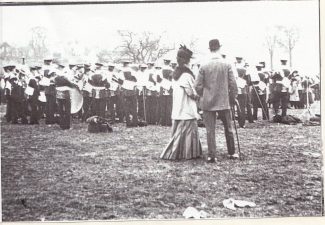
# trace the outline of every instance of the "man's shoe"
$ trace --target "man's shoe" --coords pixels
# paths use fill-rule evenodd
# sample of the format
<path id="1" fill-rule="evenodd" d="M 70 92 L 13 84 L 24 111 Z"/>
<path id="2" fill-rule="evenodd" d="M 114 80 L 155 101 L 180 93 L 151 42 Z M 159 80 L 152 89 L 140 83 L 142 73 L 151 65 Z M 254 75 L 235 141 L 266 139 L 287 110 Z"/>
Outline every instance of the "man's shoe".
<path id="1" fill-rule="evenodd" d="M 228 155 L 229 159 L 239 159 L 239 155 L 236 153 L 232 155 Z"/>
<path id="2" fill-rule="evenodd" d="M 216 158 L 208 157 L 206 162 L 209 163 L 215 163 L 216 162 Z"/>

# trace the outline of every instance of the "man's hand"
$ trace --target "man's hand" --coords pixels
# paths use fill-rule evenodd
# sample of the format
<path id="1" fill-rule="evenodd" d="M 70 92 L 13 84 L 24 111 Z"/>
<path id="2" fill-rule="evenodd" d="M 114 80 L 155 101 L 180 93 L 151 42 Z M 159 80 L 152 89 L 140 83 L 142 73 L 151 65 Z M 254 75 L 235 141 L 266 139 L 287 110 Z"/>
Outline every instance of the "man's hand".
<path id="1" fill-rule="evenodd" d="M 234 95 L 230 95 L 229 98 L 229 102 L 231 106 L 234 106 L 236 103 L 236 97 L 238 96 Z"/>

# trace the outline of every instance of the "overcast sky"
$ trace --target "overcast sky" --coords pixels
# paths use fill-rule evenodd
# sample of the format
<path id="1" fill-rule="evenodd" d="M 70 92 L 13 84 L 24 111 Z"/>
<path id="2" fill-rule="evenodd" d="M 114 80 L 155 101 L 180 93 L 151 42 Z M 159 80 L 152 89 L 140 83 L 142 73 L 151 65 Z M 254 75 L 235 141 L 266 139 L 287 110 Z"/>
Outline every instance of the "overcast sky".
<path id="1" fill-rule="evenodd" d="M 202 53 L 206 53 L 209 39 L 218 38 L 222 45 L 222 49 L 230 59 L 236 56 L 243 56 L 252 64 L 262 61 L 270 62 L 266 48 L 263 44 L 266 29 L 275 25 L 296 26 L 300 31 L 300 39 L 294 51 L 294 66 L 300 69 L 318 73 L 319 67 L 319 14 L 318 1 L 314 1 L 299 1 L 225 2 L 188 3 L 122 4 L 90 5 L 36 6 L 23 6 L 1 7 L 2 21 L 1 40 L 20 45 L 26 45 L 30 37 L 30 28 L 37 26 L 44 26 L 48 31 L 49 44 L 51 49 L 59 48 L 65 42 L 72 40 L 78 40 L 81 47 L 88 46 L 92 48 L 103 48 L 112 49 L 118 45 L 119 41 L 117 34 L 117 29 L 125 29 L 137 32 L 149 31 L 159 34 L 166 30 L 164 40 L 177 43 L 188 43 L 192 36 L 199 39 L 197 46 Z M 280 49 L 275 55 L 276 60 L 289 57 Z"/>

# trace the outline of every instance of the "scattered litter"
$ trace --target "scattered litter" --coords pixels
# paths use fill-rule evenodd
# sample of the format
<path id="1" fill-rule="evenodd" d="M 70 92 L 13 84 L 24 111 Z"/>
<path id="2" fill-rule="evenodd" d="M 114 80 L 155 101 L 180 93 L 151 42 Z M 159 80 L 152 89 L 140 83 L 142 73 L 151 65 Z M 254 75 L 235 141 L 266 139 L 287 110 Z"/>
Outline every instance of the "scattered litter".
<path id="1" fill-rule="evenodd" d="M 246 201 L 240 200 L 236 200 L 232 198 L 230 198 L 223 201 L 223 203 L 224 207 L 232 210 L 236 210 L 236 207 L 242 207 L 240 208 L 247 207 L 256 207 L 256 204 L 253 202 Z"/>
<path id="2" fill-rule="evenodd" d="M 321 154 L 319 153 L 305 152 L 301 153 L 306 156 L 310 156 L 314 158 L 317 158 L 321 156 Z"/>
<path id="3" fill-rule="evenodd" d="M 208 213 L 202 210 L 200 210 L 200 218 L 207 218 L 208 217 Z"/>
<path id="4" fill-rule="evenodd" d="M 183 215 L 186 219 L 193 218 L 195 219 L 206 218 L 208 217 L 208 213 L 202 210 L 198 211 L 196 208 L 192 207 L 187 207 L 183 214 Z"/>
<path id="5" fill-rule="evenodd" d="M 314 121 L 308 120 L 310 121 L 305 121 L 303 124 L 303 126 L 320 126 L 320 121 Z"/>

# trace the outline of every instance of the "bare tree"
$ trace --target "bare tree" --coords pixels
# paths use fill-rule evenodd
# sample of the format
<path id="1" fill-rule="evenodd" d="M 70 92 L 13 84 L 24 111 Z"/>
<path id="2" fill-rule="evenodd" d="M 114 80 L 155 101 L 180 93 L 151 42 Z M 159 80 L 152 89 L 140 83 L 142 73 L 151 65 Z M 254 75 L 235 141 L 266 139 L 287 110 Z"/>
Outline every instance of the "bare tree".
<path id="1" fill-rule="evenodd" d="M 299 32 L 298 28 L 294 27 L 287 28 L 287 27 L 282 26 L 278 26 L 278 30 L 280 35 L 279 37 L 280 37 L 277 42 L 278 43 L 280 47 L 284 48 L 288 53 L 289 55 L 289 59 L 290 67 L 292 67 L 292 54 L 297 42 L 298 42 L 299 38 Z"/>
<path id="2" fill-rule="evenodd" d="M 191 51 L 193 51 L 193 53 L 198 53 L 197 44 L 197 43 L 199 40 L 199 38 L 195 37 L 192 36 L 189 43 L 189 46 L 188 46 Z"/>
<path id="3" fill-rule="evenodd" d="M 112 60 L 112 56 L 111 52 L 107 51 L 109 50 L 104 49 L 102 50 L 100 50 L 96 55 L 98 59 L 98 62 L 103 63 L 108 63 L 110 61 L 114 61 Z"/>
<path id="4" fill-rule="evenodd" d="M 163 56 L 167 53 L 175 48 L 175 46 L 168 46 L 163 44 L 162 41 L 163 34 L 156 36 L 150 32 L 143 32 L 140 34 L 125 30 L 119 30 L 118 33 L 121 37 L 122 41 L 121 45 L 117 47 L 116 51 L 119 52 L 119 59 L 116 59 L 116 61 L 120 61 L 121 58 L 128 58 L 135 63 L 138 63 L 150 61 L 154 61 Z"/>
<path id="5" fill-rule="evenodd" d="M 48 53 L 48 49 L 46 46 L 47 32 L 46 28 L 38 26 L 37 27 L 33 27 L 30 31 L 32 35 L 29 45 L 31 48 L 33 52 L 33 56 L 38 59 L 42 59 Z"/>
<path id="6" fill-rule="evenodd" d="M 277 46 L 278 40 L 277 30 L 273 28 L 268 28 L 265 37 L 265 43 L 264 43 L 266 46 L 269 54 L 270 60 L 270 65 L 272 71 L 273 69 L 273 59 L 275 50 Z"/>

